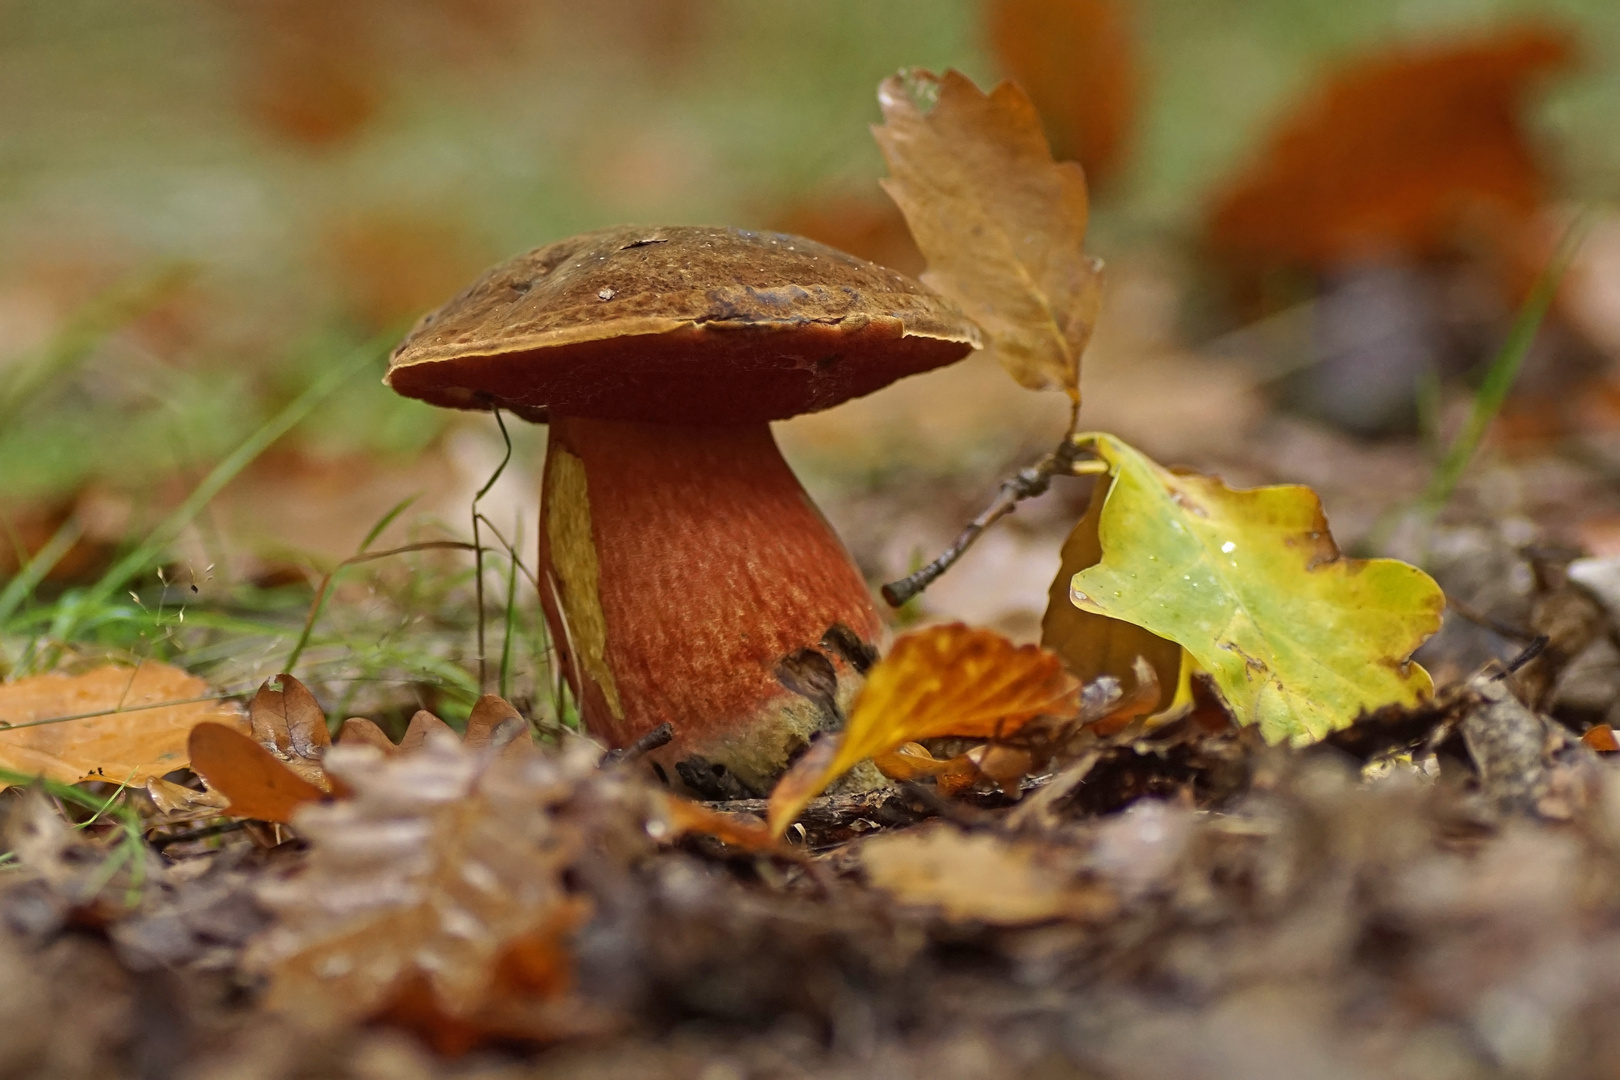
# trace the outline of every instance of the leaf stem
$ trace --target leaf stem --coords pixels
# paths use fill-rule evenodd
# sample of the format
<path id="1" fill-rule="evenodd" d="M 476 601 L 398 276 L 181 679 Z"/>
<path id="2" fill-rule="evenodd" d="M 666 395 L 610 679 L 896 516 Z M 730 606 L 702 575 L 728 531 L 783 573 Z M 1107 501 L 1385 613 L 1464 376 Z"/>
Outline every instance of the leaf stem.
<path id="1" fill-rule="evenodd" d="M 996 497 L 985 510 L 966 525 L 949 547 L 932 561 L 907 577 L 884 585 L 881 590 L 884 599 L 893 607 L 899 607 L 922 592 L 960 559 L 978 538 L 994 523 L 1015 510 L 1020 501 L 1045 493 L 1054 475 L 1081 475 L 1106 471 L 1102 462 L 1084 460 L 1091 440 L 1083 435 L 1069 434 L 1055 449 L 1003 482 Z"/>

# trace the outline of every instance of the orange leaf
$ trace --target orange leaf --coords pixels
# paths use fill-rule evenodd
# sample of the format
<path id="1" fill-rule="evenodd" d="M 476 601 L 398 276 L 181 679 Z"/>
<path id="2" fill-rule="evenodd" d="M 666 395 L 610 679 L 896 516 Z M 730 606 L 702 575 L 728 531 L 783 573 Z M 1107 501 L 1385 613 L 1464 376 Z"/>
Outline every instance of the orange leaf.
<path id="1" fill-rule="evenodd" d="M 322 789 L 297 775 L 262 745 L 236 730 L 217 723 L 202 723 L 191 731 L 189 743 L 192 768 L 207 781 L 209 787 L 230 799 L 230 815 L 286 824 L 298 807 L 325 798 Z"/>
<path id="2" fill-rule="evenodd" d="M 1604 753 L 1620 751 L 1620 743 L 1611 727 L 1607 724 L 1597 724 L 1585 732 L 1581 737 L 1581 741 L 1590 748 L 1596 751 Z"/>
<path id="3" fill-rule="evenodd" d="M 779 853 L 781 849 L 777 840 L 762 822 L 752 816 L 716 811 L 692 801 L 673 795 L 666 795 L 661 803 L 669 838 L 691 833 L 699 833 L 711 836 L 731 846 L 753 853 Z"/>
<path id="4" fill-rule="evenodd" d="M 1060 658 L 1033 645 L 1018 646 L 993 632 L 950 623 L 899 637 L 888 655 L 873 668 L 853 705 L 844 733 L 818 741 L 780 780 L 770 798 L 769 822 L 773 835 L 780 835 L 808 801 L 856 763 L 921 739 L 946 736 L 995 737 L 1010 735 L 1038 715 L 1073 715 L 1078 709 L 1078 682 L 1064 671 Z"/>
<path id="5" fill-rule="evenodd" d="M 1079 359 L 1091 333 L 1100 297 L 1100 264 L 1081 251 L 1089 214 L 1085 175 L 1074 162 L 1054 163 L 1033 104 L 1020 88 L 1005 82 L 985 96 L 962 74 L 949 70 L 943 77 L 920 71 L 885 79 L 878 92 L 886 123 L 873 131 L 892 174 L 882 184 L 900 208 L 929 266 L 921 280 L 962 307 L 987 335 L 989 348 L 1018 382 L 1033 389 L 1062 388 L 1078 402 Z M 938 96 L 932 111 L 924 112 L 911 93 Z"/>
<path id="6" fill-rule="evenodd" d="M 1093 180 L 1114 175 L 1125 155 L 1135 113 L 1137 77 L 1134 46 L 1127 12 L 1121 0 L 993 0 L 987 11 L 992 48 L 1008 74 L 1027 91 L 1041 113 L 1057 155 L 1078 160 Z"/>
<path id="7" fill-rule="evenodd" d="M 1573 51 L 1565 34 L 1527 26 L 1470 43 L 1412 47 L 1367 58 L 1342 69 L 1279 126 L 1257 162 L 1219 198 L 1209 224 L 1210 246 L 1235 264 L 1257 272 L 1280 266 L 1330 267 L 1368 256 L 1425 255 L 1449 246 L 1460 227 L 1479 222 L 1499 234 L 1525 224 L 1547 194 L 1546 182 L 1518 113 L 1534 80 L 1569 63 Z"/>
<path id="8" fill-rule="evenodd" d="M 84 717 L 0 731 L 0 768 L 68 783 L 91 779 L 139 785 L 187 765 L 186 740 L 191 728 L 204 721 L 240 724 L 236 710 L 214 699 L 205 681 L 166 664 L 148 660 L 135 668 L 107 665 L 77 675 L 44 674 L 0 685 L 0 724 L 7 728 L 62 717 Z"/>

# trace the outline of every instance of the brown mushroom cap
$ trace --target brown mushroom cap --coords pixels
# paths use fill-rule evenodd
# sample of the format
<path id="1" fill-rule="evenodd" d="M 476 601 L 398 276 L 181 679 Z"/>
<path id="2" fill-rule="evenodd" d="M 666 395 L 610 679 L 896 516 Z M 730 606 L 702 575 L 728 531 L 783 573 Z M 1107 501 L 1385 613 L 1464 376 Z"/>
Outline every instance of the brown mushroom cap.
<path id="1" fill-rule="evenodd" d="M 424 317 L 396 349 L 385 381 L 397 392 L 443 406 L 477 409 L 498 405 L 534 421 L 556 412 L 605 419 L 704 424 L 763 422 L 827 408 L 878 389 L 899 378 L 951 363 L 980 345 L 977 328 L 950 303 L 901 274 L 798 236 L 715 227 L 614 227 L 563 240 L 500 264 L 441 309 Z"/>

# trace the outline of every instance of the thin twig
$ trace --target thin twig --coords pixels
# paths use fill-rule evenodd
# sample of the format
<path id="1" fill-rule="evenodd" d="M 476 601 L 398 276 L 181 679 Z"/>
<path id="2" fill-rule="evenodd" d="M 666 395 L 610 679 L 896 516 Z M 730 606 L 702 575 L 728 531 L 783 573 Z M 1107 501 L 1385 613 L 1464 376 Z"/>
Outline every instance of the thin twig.
<path id="1" fill-rule="evenodd" d="M 609 751 L 604 757 L 604 763 L 617 763 L 633 761 L 670 743 L 674 737 L 674 729 L 671 723 L 666 721 L 645 734 L 623 749 Z"/>
<path id="2" fill-rule="evenodd" d="M 989 526 L 1016 509 L 1018 502 L 1045 493 L 1054 475 L 1080 475 L 1104 471 L 1103 463 L 1081 458 L 1087 451 L 1087 444 L 1070 434 L 1054 450 L 1002 483 L 994 501 L 964 528 L 952 544 L 936 559 L 907 577 L 882 586 L 882 594 L 891 607 L 899 607 L 920 593 L 954 564 Z"/>

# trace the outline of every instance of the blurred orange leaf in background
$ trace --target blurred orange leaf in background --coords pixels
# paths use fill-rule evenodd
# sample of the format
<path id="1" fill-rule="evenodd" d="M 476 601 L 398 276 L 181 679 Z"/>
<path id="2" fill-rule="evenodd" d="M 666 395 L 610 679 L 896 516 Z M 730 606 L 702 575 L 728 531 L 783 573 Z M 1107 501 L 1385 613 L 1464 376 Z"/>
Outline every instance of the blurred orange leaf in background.
<path id="1" fill-rule="evenodd" d="M 1038 715 L 1065 716 L 1078 713 L 1078 682 L 1064 670 L 1060 658 L 1033 645 L 1017 646 L 998 633 L 957 623 L 932 627 L 899 637 L 885 658 L 874 666 L 853 705 L 844 732 L 821 739 L 782 777 L 770 796 L 768 816 L 772 833 L 780 836 L 809 800 L 855 764 L 922 739 L 950 736 L 991 738 L 1009 736 Z"/>
<path id="2" fill-rule="evenodd" d="M 1471 42 L 1404 47 L 1359 60 L 1337 71 L 1303 106 L 1281 121 L 1256 161 L 1218 196 L 1207 225 L 1211 248 L 1236 267 L 1256 273 L 1276 267 L 1328 268 L 1360 259 L 1393 255 L 1425 256 L 1445 251 L 1470 231 L 1510 247 L 1547 194 L 1547 182 L 1519 114 L 1536 79 L 1570 65 L 1574 54 L 1568 36 L 1558 30 L 1525 26 Z"/>
<path id="3" fill-rule="evenodd" d="M 248 58 L 241 71 L 243 109 L 258 126 L 285 141 L 316 147 L 339 143 L 355 135 L 375 114 L 383 99 L 382 77 L 373 49 L 365 5 L 314 0 L 234 0 L 225 7 L 239 20 Z"/>
<path id="4" fill-rule="evenodd" d="M 1120 0 L 992 0 L 987 13 L 992 50 L 1007 74 L 1027 92 L 1041 114 L 1056 157 L 1078 159 L 1093 182 L 1104 182 L 1117 174 L 1129 149 L 1136 115 L 1137 77 L 1135 50 L 1128 9 Z"/>
<path id="5" fill-rule="evenodd" d="M 7 727 L 62 717 L 85 717 L 0 732 L 0 768 L 68 783 L 97 780 L 137 785 L 188 765 L 187 738 L 193 727 L 207 721 L 239 728 L 242 722 L 236 710 L 215 699 L 205 681 L 167 664 L 147 660 L 134 668 L 109 664 L 75 675 L 55 673 L 33 676 L 0 685 L 0 723 Z"/>
<path id="6" fill-rule="evenodd" d="M 1031 389 L 1064 389 L 1078 403 L 1079 360 L 1091 333 L 1100 301 L 1100 263 L 1082 252 L 1089 210 L 1084 172 L 1073 162 L 1054 163 L 1031 99 L 1015 85 L 1005 82 L 986 95 L 956 70 L 940 76 L 916 70 L 884 79 L 878 93 L 886 123 L 872 130 L 891 172 L 882 185 L 899 206 L 928 265 L 922 282 L 959 304 L 987 335 L 989 349 L 1019 383 Z"/>

